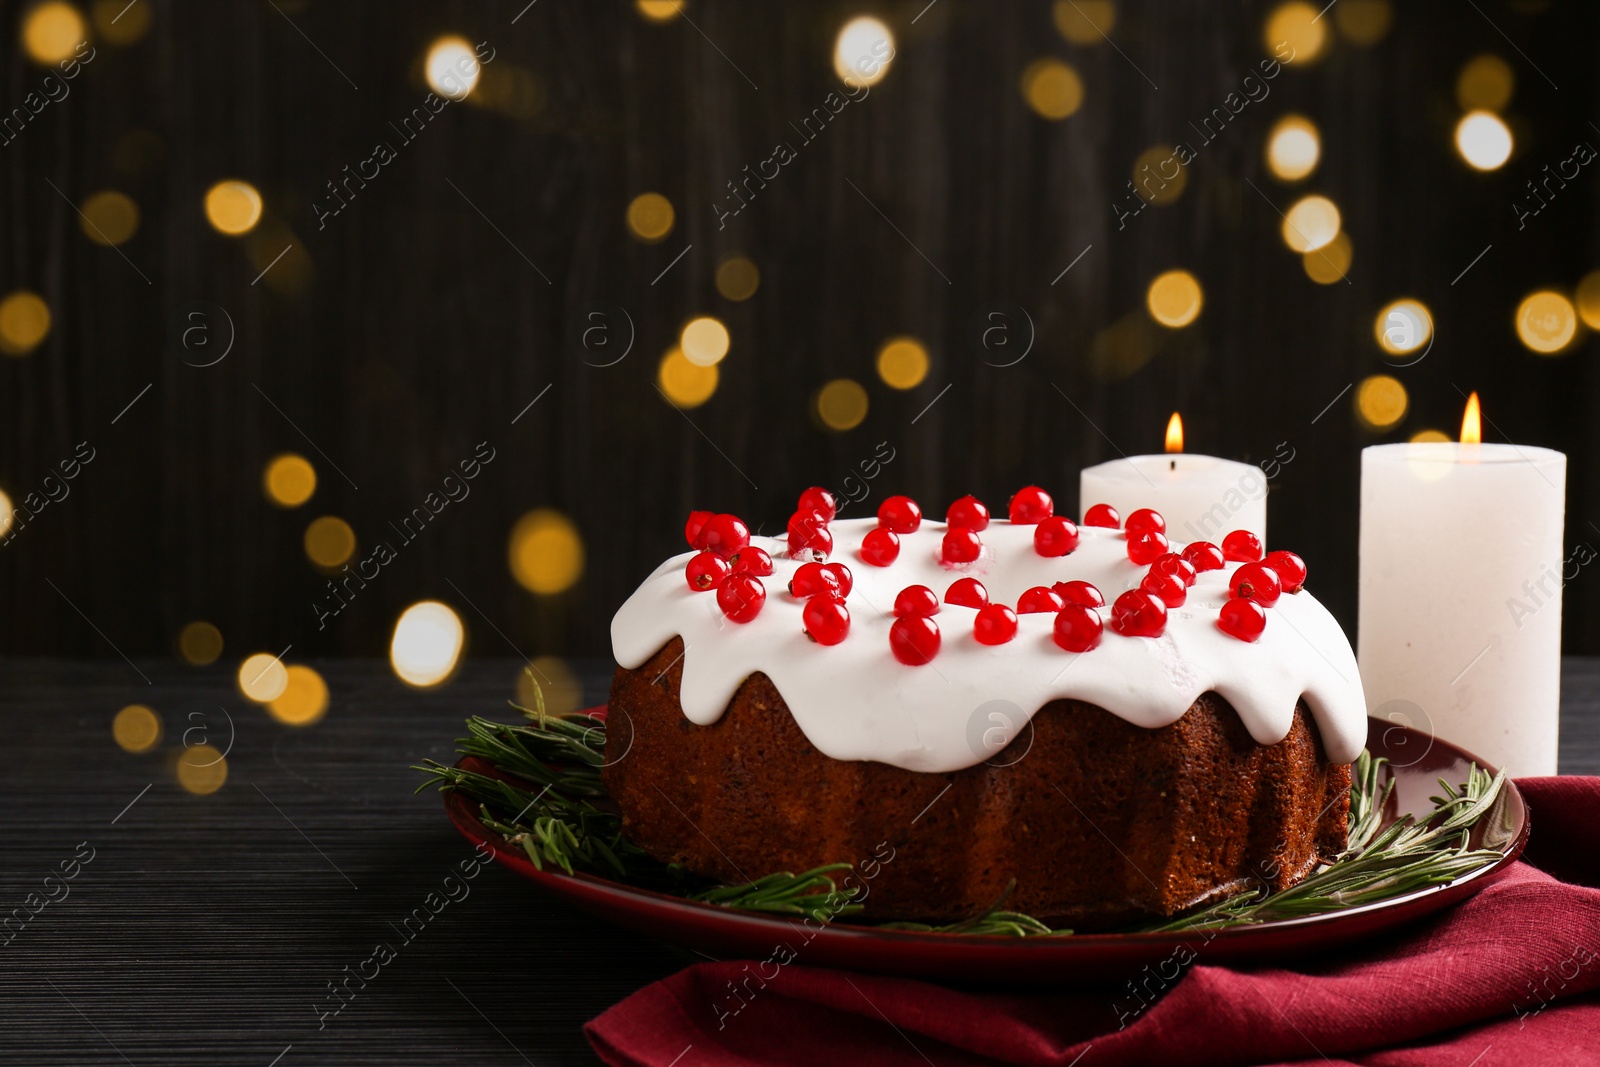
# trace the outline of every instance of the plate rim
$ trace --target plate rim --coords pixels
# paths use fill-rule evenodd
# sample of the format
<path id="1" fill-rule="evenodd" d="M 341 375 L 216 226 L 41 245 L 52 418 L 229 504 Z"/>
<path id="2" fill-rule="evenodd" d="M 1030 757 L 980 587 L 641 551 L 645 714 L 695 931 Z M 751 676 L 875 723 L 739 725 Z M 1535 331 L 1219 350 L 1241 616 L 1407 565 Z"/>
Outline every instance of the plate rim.
<path id="1" fill-rule="evenodd" d="M 1505 802 L 1513 802 L 1520 818 L 1499 859 L 1451 881 L 1390 898 L 1328 912 L 1245 925 L 1184 930 L 1081 933 L 1019 937 L 1006 935 L 887 929 L 834 919 L 822 924 L 818 934 L 835 942 L 858 941 L 947 949 L 965 945 L 986 950 L 1001 946 L 1018 951 L 1038 951 L 1070 945 L 1081 947 L 1160 947 L 1204 938 L 1208 942 L 1242 943 L 1277 932 L 1301 931 L 1401 907 L 1449 892 L 1464 896 L 1463 889 L 1480 888 L 1501 877 L 1522 854 L 1530 833 L 1531 811 L 1525 798 L 1509 776 L 1504 782 Z M 769 915 L 724 907 L 632 885 L 588 872 L 537 867 L 524 853 L 509 846 L 480 822 L 474 802 L 459 790 L 445 790 L 444 805 L 454 827 L 469 840 L 489 846 L 495 859 L 525 878 L 571 900 L 561 883 L 579 883 L 592 893 L 674 912 L 686 919 L 746 928 L 750 932 L 789 933 L 808 917 Z M 1369 729 L 1374 723 L 1387 732 L 1399 729 L 1444 749 L 1494 775 L 1496 767 L 1450 742 L 1411 727 L 1368 716 Z M 453 764 L 483 771 L 493 766 L 473 756 L 463 756 Z M 593 714 L 600 709 L 590 708 L 579 713 Z M 498 771 L 496 777 L 515 778 Z"/>

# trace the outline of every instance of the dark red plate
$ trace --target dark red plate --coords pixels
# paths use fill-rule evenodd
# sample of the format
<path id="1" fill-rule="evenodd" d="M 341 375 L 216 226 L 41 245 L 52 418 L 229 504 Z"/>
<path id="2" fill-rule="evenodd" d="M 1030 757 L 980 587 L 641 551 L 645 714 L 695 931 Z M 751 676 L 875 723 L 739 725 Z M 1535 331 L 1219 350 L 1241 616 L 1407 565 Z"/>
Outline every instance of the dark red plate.
<path id="1" fill-rule="evenodd" d="M 1083 935 L 1019 938 L 891 931 L 837 921 L 827 925 L 739 912 L 632 887 L 597 876 L 540 869 L 479 822 L 476 802 L 458 792 L 445 793 L 445 806 L 454 824 L 467 839 L 492 849 L 497 860 L 534 883 L 589 912 L 639 933 L 699 950 L 714 957 L 768 959 L 787 945 L 800 963 L 970 983 L 1039 984 L 1098 984 L 1146 965 L 1201 956 L 1215 962 L 1260 962 L 1316 949 L 1326 951 L 1394 929 L 1460 901 L 1500 878 L 1522 852 L 1529 832 L 1528 810 L 1522 796 L 1508 779 L 1496 805 L 1473 830 L 1472 847 L 1498 850 L 1503 858 L 1453 882 L 1380 902 L 1313 916 L 1214 931 Z M 1374 757 L 1387 757 L 1396 783 L 1383 815 L 1385 826 L 1401 814 L 1429 811 L 1441 777 L 1454 786 L 1465 781 L 1470 762 L 1492 773 L 1494 768 L 1447 742 L 1403 726 L 1370 719 L 1368 747 Z"/>

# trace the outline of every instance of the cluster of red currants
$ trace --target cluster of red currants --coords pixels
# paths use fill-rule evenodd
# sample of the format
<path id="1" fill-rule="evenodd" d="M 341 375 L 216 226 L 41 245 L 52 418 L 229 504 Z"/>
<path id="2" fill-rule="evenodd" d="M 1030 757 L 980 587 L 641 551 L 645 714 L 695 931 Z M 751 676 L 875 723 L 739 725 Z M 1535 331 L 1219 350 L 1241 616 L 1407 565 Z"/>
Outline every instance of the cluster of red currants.
<path id="1" fill-rule="evenodd" d="M 1307 571 L 1303 560 L 1295 553 L 1279 550 L 1266 555 L 1259 537 L 1247 530 L 1234 530 L 1224 537 L 1221 547 L 1206 541 L 1189 543 L 1181 554 L 1170 551 L 1163 516 L 1148 508 L 1132 512 L 1123 526 L 1116 511 L 1103 503 L 1088 510 L 1085 524 L 1125 529 L 1128 557 L 1133 563 L 1150 568 L 1137 588 L 1119 595 L 1112 608 L 1112 626 L 1117 632 L 1129 636 L 1157 637 L 1164 631 L 1168 609 L 1182 606 L 1199 572 L 1220 569 L 1228 562 L 1242 563 L 1230 578 L 1230 597 L 1219 613 L 1218 627 L 1239 640 L 1252 642 L 1259 638 L 1266 625 L 1265 609 L 1274 605 L 1283 592 L 1297 593 L 1303 588 Z"/>
<path id="2" fill-rule="evenodd" d="M 698 550 L 685 566 L 685 576 L 690 589 L 697 592 L 716 591 L 718 605 L 730 620 L 742 623 L 752 621 L 765 605 L 766 591 L 760 579 L 774 573 L 772 559 L 764 549 L 750 545 L 749 527 L 736 516 L 705 511 L 692 511 L 686 524 L 685 535 L 690 546 Z"/>
<path id="3" fill-rule="evenodd" d="M 1030 588 L 1020 596 L 1015 610 L 1003 604 L 991 603 L 986 587 L 974 577 L 964 577 L 952 582 L 945 594 L 943 603 L 975 608 L 974 638 L 984 645 L 998 645 L 1011 641 L 1018 632 L 1018 614 L 1050 612 L 1055 614 L 1054 639 L 1064 650 L 1075 652 L 1087 651 L 1099 645 L 1104 626 L 1097 609 L 1104 606 L 1104 598 L 1094 585 L 1078 580 Z M 932 616 L 939 612 L 940 600 L 930 587 L 915 584 L 902 590 L 896 597 L 893 611 L 896 618 L 890 629 L 890 649 L 900 662 L 920 666 L 931 661 L 938 652 L 942 641 L 939 628 Z"/>

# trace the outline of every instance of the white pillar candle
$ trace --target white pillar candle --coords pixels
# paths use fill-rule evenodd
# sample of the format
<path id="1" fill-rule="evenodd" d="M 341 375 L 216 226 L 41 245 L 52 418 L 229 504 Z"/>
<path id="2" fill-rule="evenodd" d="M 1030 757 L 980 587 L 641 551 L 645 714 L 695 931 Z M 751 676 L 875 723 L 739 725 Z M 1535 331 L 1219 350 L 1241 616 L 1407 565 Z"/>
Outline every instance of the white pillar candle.
<path id="1" fill-rule="evenodd" d="M 1218 544 L 1231 530 L 1251 530 L 1265 542 L 1267 477 L 1259 467 L 1210 456 L 1177 452 L 1160 455 L 1145 455 L 1122 458 L 1084 469 L 1080 475 L 1080 513 L 1098 503 L 1108 504 L 1124 518 L 1139 508 L 1153 508 L 1165 518 L 1167 538 L 1176 543 L 1207 541 Z"/>
<path id="2" fill-rule="evenodd" d="M 1426 729 L 1514 775 L 1554 775 L 1557 769 L 1562 575 L 1566 456 L 1552 450 L 1504 444 L 1430 442 L 1367 447 L 1362 454 L 1358 658 L 1370 715 Z"/>

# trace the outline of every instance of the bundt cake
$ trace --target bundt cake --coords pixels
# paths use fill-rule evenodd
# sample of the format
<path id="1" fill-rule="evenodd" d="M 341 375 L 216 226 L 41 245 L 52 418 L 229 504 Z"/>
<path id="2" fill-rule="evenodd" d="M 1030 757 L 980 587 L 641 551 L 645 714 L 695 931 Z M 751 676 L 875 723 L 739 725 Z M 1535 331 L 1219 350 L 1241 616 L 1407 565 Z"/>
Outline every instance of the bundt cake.
<path id="1" fill-rule="evenodd" d="M 808 489 L 784 539 L 753 537 L 737 517 L 695 512 L 685 532 L 693 551 L 665 561 L 622 606 L 611 627 L 617 664 L 608 713 L 618 752 L 602 771 L 629 838 L 655 857 L 732 884 L 835 862 L 871 866 L 871 876 L 845 879 L 869 918 L 945 923 L 977 915 L 995 903 L 1083 931 L 1169 916 L 1249 886 L 1288 887 L 1345 847 L 1350 763 L 1366 743 L 1365 705 L 1351 647 L 1334 618 L 1303 589 L 1305 566 L 1292 552 L 1264 555 L 1256 537 L 1238 530 L 1222 544 L 1169 545 L 1159 514 L 1091 508 L 1082 526 L 1054 513 L 1049 495 L 1032 486 L 1013 497 L 1009 520 L 995 519 L 972 497 L 952 505 L 945 522 L 927 521 L 907 497 L 885 500 L 877 519 L 836 519 L 830 494 Z"/>

